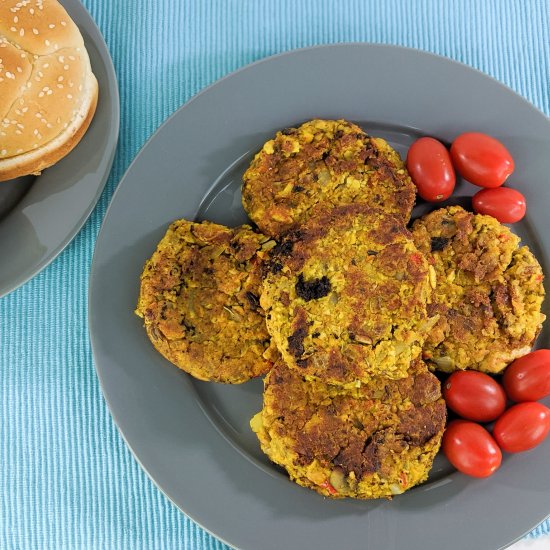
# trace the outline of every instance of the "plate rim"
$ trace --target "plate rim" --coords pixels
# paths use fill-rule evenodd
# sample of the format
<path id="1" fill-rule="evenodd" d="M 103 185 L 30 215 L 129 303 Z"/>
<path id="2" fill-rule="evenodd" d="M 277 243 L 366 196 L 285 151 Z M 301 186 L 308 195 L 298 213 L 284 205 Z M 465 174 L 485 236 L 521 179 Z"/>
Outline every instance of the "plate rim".
<path id="1" fill-rule="evenodd" d="M 512 94 L 522 102 L 524 106 L 544 118 L 550 125 L 550 117 L 517 91 L 501 81 L 477 68 L 447 56 L 434 53 L 420 48 L 375 42 L 360 42 L 354 41 L 322 44 L 292 49 L 263 57 L 230 72 L 206 86 L 181 105 L 161 123 L 141 147 L 121 178 L 110 200 L 95 242 L 90 273 L 90 282 L 88 290 L 88 320 L 90 339 L 94 361 L 94 365 L 100 384 L 101 390 L 110 414 L 123 441 L 140 467 L 158 490 L 181 512 L 211 535 L 232 548 L 237 548 L 222 535 L 212 530 L 201 521 L 194 518 L 187 508 L 178 503 L 168 490 L 161 486 L 143 463 L 126 436 L 120 425 L 120 416 L 113 411 L 110 398 L 106 390 L 104 377 L 96 361 L 98 344 L 95 336 L 91 329 L 93 324 L 93 298 L 97 268 L 96 256 L 101 249 L 102 239 L 107 221 L 115 204 L 118 194 L 122 192 L 126 180 L 134 165 L 138 163 L 145 148 L 179 115 L 182 110 L 206 94 L 220 83 L 254 67 L 282 57 L 291 56 L 301 52 L 323 49 L 358 47 L 372 47 L 390 50 L 409 52 L 439 60 L 464 68 L 490 80 L 501 88 Z M 541 522 L 538 522 L 501 548 L 506 548 L 520 540 Z M 550 512 L 543 520 L 550 518 Z"/>

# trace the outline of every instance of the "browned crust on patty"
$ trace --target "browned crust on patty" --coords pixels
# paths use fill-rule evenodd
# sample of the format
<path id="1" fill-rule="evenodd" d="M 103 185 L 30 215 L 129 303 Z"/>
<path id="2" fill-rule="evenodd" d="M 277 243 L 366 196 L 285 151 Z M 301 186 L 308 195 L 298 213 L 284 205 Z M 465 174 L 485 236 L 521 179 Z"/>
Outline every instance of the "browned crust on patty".
<path id="1" fill-rule="evenodd" d="M 288 128 L 276 134 L 275 138 L 267 142 L 256 156 L 243 177 L 242 199 L 244 207 L 250 217 L 266 235 L 279 236 L 305 222 L 316 205 L 326 203 L 337 205 L 360 202 L 376 206 L 397 215 L 407 222 L 414 204 L 416 190 L 399 155 L 382 138 L 372 138 L 355 124 L 342 120 L 311 120 L 296 128 Z"/>
<path id="2" fill-rule="evenodd" d="M 194 223 L 179 219 L 171 225 L 150 260 L 146 263 L 141 279 L 140 297 L 136 313 L 143 318 L 148 335 L 156 349 L 175 365 L 199 379 L 229 383 L 240 383 L 266 372 L 273 364 L 262 356 L 270 343 L 263 311 L 259 304 L 262 264 L 267 248 L 274 243 L 264 236 L 253 232 L 247 225 L 232 229 L 208 222 Z"/>
<path id="3" fill-rule="evenodd" d="M 271 336 L 290 368 L 297 368 L 302 374 L 333 383 L 353 383 L 359 380 L 368 381 L 370 376 L 382 375 L 394 378 L 405 376 L 410 363 L 420 352 L 425 334 L 435 320 L 428 319 L 426 304 L 431 291 L 428 263 L 414 245 L 410 234 L 399 219 L 363 204 L 319 209 L 306 224 L 291 233 L 273 250 L 261 298 Z"/>
<path id="4" fill-rule="evenodd" d="M 409 370 L 407 378 L 396 381 L 381 378 L 373 379 L 370 384 L 348 389 L 316 382 L 305 381 L 298 373 L 279 362 L 265 379 L 264 409 L 252 423 L 264 450 L 272 460 L 286 468 L 293 480 L 326 496 L 368 498 L 391 497 L 424 480 L 439 446 L 446 419 L 446 409 L 440 393 L 440 384 L 421 361 L 415 361 Z"/>
<path id="5" fill-rule="evenodd" d="M 529 352 L 540 330 L 545 317 L 540 311 L 544 296 L 542 268 L 527 247 L 518 248 L 519 238 L 494 218 L 470 213 L 458 206 L 437 210 L 414 222 L 412 231 L 415 242 L 434 266 L 437 276 L 437 283 L 429 310 L 432 315 L 439 315 L 439 320 L 427 340 L 422 354 L 435 368 L 446 371 L 461 369 L 472 369 L 495 373 L 502 371 L 511 361 Z"/>

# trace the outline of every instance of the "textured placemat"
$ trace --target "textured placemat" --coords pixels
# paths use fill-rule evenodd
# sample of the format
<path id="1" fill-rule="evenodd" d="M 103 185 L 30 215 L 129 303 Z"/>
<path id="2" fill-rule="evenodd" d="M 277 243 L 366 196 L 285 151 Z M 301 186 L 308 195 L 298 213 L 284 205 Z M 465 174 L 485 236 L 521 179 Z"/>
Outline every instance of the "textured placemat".
<path id="1" fill-rule="evenodd" d="M 93 367 L 86 322 L 88 277 L 94 242 L 114 188 L 142 144 L 169 114 L 208 84 L 235 69 L 268 55 L 299 47 L 322 43 L 365 41 L 406 45 L 445 55 L 472 65 L 504 82 L 548 114 L 550 110 L 550 8 L 547 1 L 341 0 L 84 0 L 107 40 L 118 73 L 122 107 L 121 137 L 113 171 L 104 194 L 86 226 L 62 255 L 39 276 L 0 302 L 0 549 L 90 548 L 95 549 L 184 549 L 227 548 L 190 521 L 163 497 L 137 465 L 114 426 L 104 402 Z M 543 523 L 530 536 L 550 535 L 550 522 Z"/>

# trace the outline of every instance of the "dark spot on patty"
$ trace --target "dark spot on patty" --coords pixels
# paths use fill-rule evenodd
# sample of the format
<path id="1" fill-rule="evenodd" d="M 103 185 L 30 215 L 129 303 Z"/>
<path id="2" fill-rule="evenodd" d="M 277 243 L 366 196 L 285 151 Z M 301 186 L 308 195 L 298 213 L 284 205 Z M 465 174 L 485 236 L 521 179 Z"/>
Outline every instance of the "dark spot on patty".
<path id="1" fill-rule="evenodd" d="M 288 256 L 292 253 L 293 247 L 293 242 L 289 240 L 285 240 L 275 246 L 272 250 L 272 256 L 284 256 L 282 257 Z"/>
<path id="2" fill-rule="evenodd" d="M 288 351 L 296 358 L 301 357 L 304 352 L 303 342 L 308 332 L 306 327 L 300 327 L 287 339 L 288 345 Z"/>
<path id="3" fill-rule="evenodd" d="M 259 302 L 259 297 L 253 293 L 248 291 L 245 295 L 249 303 L 251 308 L 255 310 L 259 307 L 260 303 Z"/>
<path id="4" fill-rule="evenodd" d="M 331 285 L 327 276 L 325 276 L 308 281 L 304 280 L 303 275 L 300 273 L 295 288 L 297 295 L 306 301 L 316 300 L 328 295 L 331 290 Z"/>
<path id="5" fill-rule="evenodd" d="M 280 272 L 281 271 L 283 267 L 281 263 L 277 262 L 273 262 L 270 267 L 270 269 L 271 273 L 275 274 Z"/>
<path id="6" fill-rule="evenodd" d="M 449 241 L 449 239 L 445 237 L 432 237 L 431 240 L 431 252 L 436 252 L 441 251 L 445 248 Z"/>

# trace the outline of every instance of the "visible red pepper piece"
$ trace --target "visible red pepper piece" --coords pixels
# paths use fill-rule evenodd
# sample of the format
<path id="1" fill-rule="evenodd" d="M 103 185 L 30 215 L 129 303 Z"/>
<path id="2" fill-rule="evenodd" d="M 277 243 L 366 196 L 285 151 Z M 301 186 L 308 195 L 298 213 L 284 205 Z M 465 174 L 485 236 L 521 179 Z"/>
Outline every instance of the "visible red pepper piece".
<path id="1" fill-rule="evenodd" d="M 333 495 L 338 494 L 338 492 L 331 484 L 328 480 L 325 480 L 323 483 L 319 484 L 320 487 L 325 489 L 328 490 L 329 493 Z"/>
<path id="2" fill-rule="evenodd" d="M 415 253 L 410 256 L 412 262 L 417 266 L 421 264 L 423 260 L 423 258 L 419 253 Z"/>

